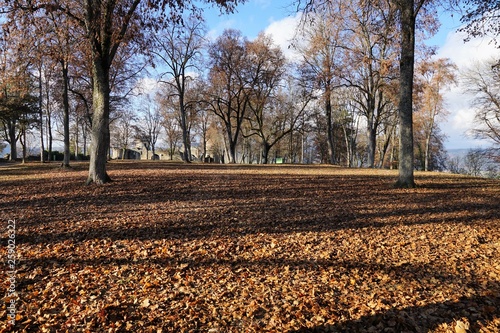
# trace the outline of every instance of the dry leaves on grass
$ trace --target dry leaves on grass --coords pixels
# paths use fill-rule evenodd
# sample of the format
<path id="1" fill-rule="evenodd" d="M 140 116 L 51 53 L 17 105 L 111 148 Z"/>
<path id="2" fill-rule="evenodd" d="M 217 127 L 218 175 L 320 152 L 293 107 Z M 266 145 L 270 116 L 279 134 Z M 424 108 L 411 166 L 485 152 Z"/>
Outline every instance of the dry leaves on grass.
<path id="1" fill-rule="evenodd" d="M 416 181 L 422 186 L 414 190 L 396 190 L 391 187 L 395 174 L 388 171 L 349 170 L 327 167 L 292 167 L 177 165 L 161 163 L 110 163 L 110 174 L 115 181 L 104 186 L 83 186 L 86 166 L 78 166 L 72 171 L 59 171 L 50 167 L 33 166 L 22 170 L 10 170 L 0 175 L 0 182 L 4 193 L 0 198 L 2 217 L 17 220 L 16 249 L 19 258 L 17 277 L 18 302 L 16 332 L 484 332 L 498 332 L 500 325 L 500 298 L 499 221 L 500 184 L 496 181 L 432 174 L 419 174 Z M 15 331 L 3 322 L 2 331 Z M 6 318 L 6 309 L 3 305 L 0 315 Z M 2 271 L 2 281 L 8 280 Z"/>

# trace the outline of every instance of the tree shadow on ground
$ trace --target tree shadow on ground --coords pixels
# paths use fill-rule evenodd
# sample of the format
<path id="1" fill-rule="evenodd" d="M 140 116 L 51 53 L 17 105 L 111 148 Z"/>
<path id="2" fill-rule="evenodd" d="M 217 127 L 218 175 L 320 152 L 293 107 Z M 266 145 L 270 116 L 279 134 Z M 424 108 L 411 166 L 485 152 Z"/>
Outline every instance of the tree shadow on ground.
<path id="1" fill-rule="evenodd" d="M 20 227 L 45 227 L 36 233 L 19 231 L 18 237 L 19 242 L 31 244 L 71 240 L 76 241 L 97 238 L 153 240 L 167 238 L 197 239 L 217 235 L 233 236 L 254 233 L 267 233 L 278 234 L 298 232 L 319 232 L 346 229 L 381 228 L 397 224 L 404 225 L 441 223 L 466 224 L 487 220 L 498 220 L 498 196 L 480 196 L 482 187 L 488 182 L 475 180 L 471 186 L 467 183 L 458 188 L 456 182 L 426 185 L 425 190 L 411 194 L 393 189 L 390 184 L 391 175 L 325 175 L 281 174 L 276 177 L 268 173 L 239 174 L 238 172 L 225 174 L 221 166 L 181 166 L 188 172 L 175 175 L 169 174 L 169 170 L 178 170 L 178 165 L 147 163 L 148 168 L 161 170 L 159 174 L 151 174 L 147 180 L 136 176 L 137 165 L 130 163 L 118 163 L 113 166 L 117 170 L 130 170 L 128 174 L 119 174 L 120 179 L 116 183 L 98 188 L 83 188 L 79 184 L 46 185 L 47 179 L 40 180 L 31 187 L 17 189 L 24 195 L 0 203 L 0 208 L 12 216 L 28 216 L 19 219 Z M 126 223 L 119 222 L 124 215 L 128 218 Z M 255 169 L 269 170 L 280 169 L 268 167 Z M 69 227 L 78 221 L 78 227 Z M 229 170 L 241 170 L 234 167 Z M 284 168 L 289 171 L 295 168 Z"/>
<path id="2" fill-rule="evenodd" d="M 73 271 L 90 266 L 98 267 L 121 266 L 131 267 L 136 266 L 160 267 L 172 276 L 180 272 L 188 272 L 199 271 L 216 266 L 230 267 L 234 273 L 239 271 L 249 274 L 253 272 L 279 272 L 288 267 L 296 272 L 305 271 L 312 272 L 333 267 L 338 269 L 335 278 L 339 279 L 343 276 L 351 276 L 353 272 L 364 272 L 366 276 L 375 276 L 375 273 L 383 273 L 391 277 L 390 283 L 400 283 L 407 286 L 413 285 L 417 281 L 433 279 L 439 284 L 465 287 L 474 289 L 478 283 L 473 276 L 464 277 L 449 273 L 445 267 L 417 263 L 402 265 L 391 263 L 373 263 L 368 261 L 348 259 L 340 257 L 322 260 L 271 258 L 247 260 L 235 259 L 231 257 L 216 258 L 207 256 L 194 257 L 187 253 L 181 253 L 171 257 L 121 258 L 105 256 L 86 259 L 62 257 L 53 257 L 27 260 L 22 263 L 27 267 L 43 267 L 48 272 L 57 267 L 71 267 Z M 498 332 L 498 330 L 480 330 L 484 326 L 500 328 L 500 282 L 495 280 L 482 281 L 483 292 L 476 295 L 462 297 L 455 300 L 401 308 L 394 305 L 388 310 L 379 309 L 359 318 L 350 320 L 353 316 L 347 313 L 344 302 L 343 310 L 338 313 L 338 318 L 345 318 L 336 324 L 304 328 L 289 333 L 330 332 L 372 333 L 377 332 L 399 333 L 406 332 L 423 333 L 438 329 L 442 332 L 454 332 L 454 326 L 458 320 L 470 324 L 469 330 L 462 333 Z M 24 279 L 19 289 L 43 279 L 44 273 L 33 279 Z M 317 292 L 319 296 L 326 291 L 331 295 L 333 289 L 326 283 Z M 387 299 L 382 295 L 379 301 L 387 305 L 398 299 Z M 384 288 L 384 282 L 375 282 L 380 288 Z M 331 302 L 340 302 L 337 298 Z M 233 249 L 227 252 L 234 254 Z M 338 296 L 342 293 L 334 292 Z M 471 264 L 465 261 L 466 266 Z M 280 283 L 286 284 L 287 280 Z"/>
<path id="3" fill-rule="evenodd" d="M 500 297 L 496 296 L 478 296 L 480 297 L 462 298 L 457 302 L 448 301 L 441 303 L 430 304 L 423 306 L 417 306 L 400 309 L 393 308 L 385 312 L 362 317 L 358 319 L 331 325 L 327 325 L 310 328 L 303 328 L 289 333 L 309 333 L 332 332 L 359 333 L 374 333 L 378 332 L 397 333 L 405 332 L 412 333 L 425 333 L 439 328 L 443 332 L 468 332 L 472 333 L 489 332 L 493 333 L 500 331 Z M 461 330 L 456 327 L 458 321 L 467 325 L 468 330 Z M 487 324 L 490 328 L 494 324 L 494 330 L 484 329 Z"/>

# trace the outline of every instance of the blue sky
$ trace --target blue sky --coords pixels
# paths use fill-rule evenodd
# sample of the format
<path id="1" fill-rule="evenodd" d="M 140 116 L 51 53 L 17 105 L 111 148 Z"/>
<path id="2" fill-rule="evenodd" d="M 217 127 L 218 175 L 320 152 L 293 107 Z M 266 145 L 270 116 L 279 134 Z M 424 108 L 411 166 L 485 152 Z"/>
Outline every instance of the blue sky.
<path id="1" fill-rule="evenodd" d="M 210 8 L 205 11 L 205 16 L 207 20 L 208 27 L 212 34 L 217 36 L 221 34 L 224 29 L 229 28 L 240 30 L 250 40 L 255 38 L 259 32 L 263 31 L 273 22 L 279 21 L 291 15 L 295 14 L 291 5 L 292 0 L 250 0 L 243 4 L 238 5 L 236 13 L 225 15 L 220 15 L 218 8 Z"/>
<path id="2" fill-rule="evenodd" d="M 251 0 L 238 6 L 236 14 L 220 15 L 218 9 L 212 7 L 204 11 L 210 35 L 215 37 L 221 34 L 224 29 L 229 28 L 240 30 L 244 36 L 251 40 L 255 38 L 261 31 L 272 34 L 275 43 L 286 49 L 288 44 L 287 40 L 293 35 L 295 13 L 292 0 Z M 499 55 L 499 51 L 485 40 L 477 40 L 467 43 L 463 42 L 463 35 L 456 32 L 460 25 L 459 15 L 442 12 L 440 15 L 441 27 L 438 33 L 426 43 L 439 47 L 437 57 L 448 57 L 461 68 L 465 68 L 474 61 L 486 59 Z M 488 146 L 484 141 L 474 140 L 466 134 L 471 130 L 473 118 L 473 110 L 469 107 L 470 97 L 463 94 L 462 89 L 458 84 L 445 93 L 446 106 L 450 113 L 445 119 L 441 120 L 441 128 L 448 138 L 444 145 L 448 149 L 467 149 Z"/>

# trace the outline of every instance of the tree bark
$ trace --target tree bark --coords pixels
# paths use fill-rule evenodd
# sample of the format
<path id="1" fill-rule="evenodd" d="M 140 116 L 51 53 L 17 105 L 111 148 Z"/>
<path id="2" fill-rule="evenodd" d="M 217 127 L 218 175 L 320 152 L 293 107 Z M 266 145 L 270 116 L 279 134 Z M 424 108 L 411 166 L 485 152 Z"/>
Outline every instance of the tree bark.
<path id="1" fill-rule="evenodd" d="M 413 87 L 414 65 L 415 33 L 415 15 L 414 0 L 400 0 L 401 8 L 401 29 L 402 37 L 400 67 L 400 100 L 398 112 L 400 123 L 400 130 L 399 173 L 399 177 L 395 185 L 397 188 L 414 188 L 416 185 L 414 181 L 413 118 L 413 106 L 412 101 Z"/>
<path id="2" fill-rule="evenodd" d="M 335 164 L 335 150 L 334 127 L 334 122 L 332 118 L 331 90 L 330 84 L 326 84 L 326 90 L 325 97 L 326 95 L 325 106 L 325 110 L 327 121 L 327 136 L 328 144 L 329 162 L 331 165 Z"/>
<path id="3" fill-rule="evenodd" d="M 375 166 L 375 162 L 376 140 L 376 129 L 374 128 L 373 119 L 369 119 L 367 129 L 367 159 L 368 167 L 370 168 L 374 168 Z"/>
<path id="4" fill-rule="evenodd" d="M 228 154 L 229 159 L 229 163 L 232 164 L 236 164 L 236 144 L 231 140 L 229 143 L 229 156 Z"/>
<path id="5" fill-rule="evenodd" d="M 185 162 L 190 163 L 191 161 L 191 152 L 189 138 L 190 135 L 188 129 L 187 123 L 187 119 L 186 108 L 184 104 L 184 100 L 182 94 L 179 97 L 179 102 L 181 117 L 181 122 L 183 141 L 184 150 L 183 154 L 183 158 Z"/>
<path id="6" fill-rule="evenodd" d="M 262 145 L 262 164 L 268 164 L 269 162 L 269 154 L 271 146 L 268 143 L 264 141 Z"/>
<path id="7" fill-rule="evenodd" d="M 43 129 L 44 125 L 43 120 L 43 91 L 42 72 L 42 68 L 40 65 L 39 70 L 39 79 L 38 83 L 39 93 L 39 105 L 40 129 L 40 162 L 43 163 L 45 162 L 44 151 L 45 150 L 44 145 L 44 133 Z"/>
<path id="8" fill-rule="evenodd" d="M 63 117 L 64 139 L 64 154 L 63 161 L 61 167 L 66 168 L 70 168 L 70 139 L 69 116 L 69 108 L 68 85 L 68 72 L 67 63 L 64 61 L 61 62 L 62 69 L 63 89 L 62 93 L 63 99 Z"/>
<path id="9" fill-rule="evenodd" d="M 428 135 L 426 138 L 425 144 L 424 159 L 424 171 L 429 171 L 429 163 L 430 147 L 431 135 Z"/>
<path id="10" fill-rule="evenodd" d="M 48 80 L 46 80 L 45 95 L 46 93 L 46 118 L 47 134 L 46 132 L 47 137 L 47 141 L 48 161 L 50 162 L 52 158 L 53 134 L 52 136 L 52 132 L 51 118 L 50 99 L 50 92 Z"/>
<path id="11" fill-rule="evenodd" d="M 20 137 L 20 141 L 22 148 L 22 164 L 25 164 L 26 162 L 27 152 L 26 145 L 27 143 L 26 138 L 26 134 L 27 130 L 26 127 L 27 125 L 25 120 L 22 125 L 22 127 Z"/>
<path id="12" fill-rule="evenodd" d="M 8 121 L 8 134 L 9 138 L 10 150 L 9 160 L 11 161 L 15 161 L 17 157 L 17 147 L 16 126 L 16 122 L 14 121 Z"/>
<path id="13" fill-rule="evenodd" d="M 87 185 L 93 182 L 99 185 L 103 184 L 111 180 L 106 171 L 106 166 L 108 153 L 110 142 L 109 121 L 110 105 L 110 99 L 109 66 L 103 65 L 101 59 L 94 59 L 93 70 L 93 104 L 94 112 L 92 120 L 91 135 L 90 163 L 89 168 L 89 175 L 87 181 Z"/>
<path id="14" fill-rule="evenodd" d="M 431 141 L 433 133 L 434 124 L 434 120 L 436 116 L 437 112 L 434 108 L 429 126 L 429 129 L 426 134 L 425 146 L 425 150 L 424 155 L 425 153 L 424 162 L 424 171 L 429 171 L 430 150 Z"/>

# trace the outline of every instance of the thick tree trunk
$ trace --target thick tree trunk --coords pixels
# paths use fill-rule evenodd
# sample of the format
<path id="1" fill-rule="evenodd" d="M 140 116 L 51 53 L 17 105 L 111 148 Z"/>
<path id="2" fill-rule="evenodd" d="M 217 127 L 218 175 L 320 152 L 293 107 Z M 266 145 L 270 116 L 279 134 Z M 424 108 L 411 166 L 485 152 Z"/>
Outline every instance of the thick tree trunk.
<path id="1" fill-rule="evenodd" d="M 415 31 L 415 17 L 414 0 L 401 0 L 401 16 L 402 38 L 400 68 L 400 101 L 398 113 L 399 113 L 400 127 L 399 176 L 395 186 L 399 188 L 413 188 L 416 186 L 414 180 L 414 155 L 413 132 L 413 106 L 412 101 L 413 87 L 414 65 Z"/>
<path id="2" fill-rule="evenodd" d="M 271 146 L 266 142 L 264 141 L 262 145 L 262 164 L 268 164 L 269 162 L 269 154 Z"/>
<path id="3" fill-rule="evenodd" d="M 370 168 L 374 168 L 375 164 L 376 139 L 376 130 L 373 125 L 373 120 L 368 121 L 367 132 L 367 159 L 368 167 Z"/>
<path id="4" fill-rule="evenodd" d="M 189 133 L 187 125 L 187 119 L 186 110 L 182 96 L 179 98 L 181 118 L 182 135 L 183 141 L 184 150 L 183 155 L 183 160 L 188 163 L 192 162 L 191 161 L 191 155 L 189 137 Z"/>
<path id="5" fill-rule="evenodd" d="M 26 143 L 27 145 L 26 136 L 26 124 L 23 124 L 22 132 L 21 133 L 20 137 L 20 141 L 22 148 L 22 164 L 26 163 L 27 151 Z"/>
<path id="6" fill-rule="evenodd" d="M 227 143 L 229 149 L 227 150 L 229 162 L 231 164 L 235 164 L 236 162 L 236 144 L 235 140 L 233 140 L 232 128 L 230 123 L 226 123 L 226 130 L 227 138 L 228 142 Z"/>
<path id="7" fill-rule="evenodd" d="M 110 142 L 109 124 L 110 102 L 109 98 L 110 94 L 109 71 L 107 67 L 102 65 L 102 62 L 96 59 L 93 65 L 93 104 L 94 112 L 92 120 L 90 156 L 89 175 L 88 174 L 87 185 L 93 182 L 99 185 L 111 181 L 106 171 L 106 166 L 108 153 Z"/>
<path id="8" fill-rule="evenodd" d="M 44 147 L 44 133 L 43 129 L 44 125 L 43 120 L 43 90 L 42 73 L 42 69 L 43 68 L 39 67 L 39 79 L 38 83 L 39 93 L 39 105 L 40 129 L 40 162 L 43 163 L 45 162 L 44 153 L 45 148 Z"/>
<path id="9" fill-rule="evenodd" d="M 63 89 L 62 93 L 63 99 L 63 117 L 64 139 L 64 154 L 63 161 L 61 167 L 66 168 L 70 167 L 70 139 L 69 116 L 69 108 L 68 85 L 68 69 L 65 61 L 61 62 L 62 67 Z"/>
<path id="10" fill-rule="evenodd" d="M 229 154 L 228 159 L 229 157 L 229 163 L 232 164 L 236 164 L 236 145 L 231 139 L 231 142 L 229 142 Z"/>
<path id="11" fill-rule="evenodd" d="M 51 121 L 51 113 L 49 99 L 50 101 L 50 88 L 49 90 L 47 85 L 46 87 L 46 116 L 47 136 L 47 141 L 48 161 L 50 162 L 52 158 L 52 151 L 53 139 Z"/>
<path id="12" fill-rule="evenodd" d="M 384 168 L 385 164 L 385 161 L 387 156 L 387 152 L 392 140 L 392 128 L 391 130 L 388 134 L 386 130 L 386 139 L 383 144 L 382 150 L 380 153 L 379 169 L 380 168 Z"/>
<path id="13" fill-rule="evenodd" d="M 331 96 L 331 92 L 329 86 L 327 86 L 325 106 L 325 110 L 327 121 L 327 136 L 328 144 L 329 162 L 331 165 L 335 164 L 335 149 L 334 128 L 334 122 L 332 118 L 332 108 L 330 96 Z"/>
<path id="14" fill-rule="evenodd" d="M 10 149 L 10 153 L 9 160 L 12 161 L 16 160 L 17 156 L 17 144 L 16 129 L 16 125 L 15 121 L 9 121 L 7 125 L 8 125 L 8 130 Z"/>
<path id="15" fill-rule="evenodd" d="M 367 158 L 368 168 L 374 168 L 375 164 L 376 144 L 376 138 L 377 126 L 375 118 L 375 109 L 376 111 L 374 93 L 370 93 L 367 99 Z M 372 81 L 371 86 L 373 87 L 374 83 Z M 373 81 L 373 78 L 370 80 Z"/>
<path id="16" fill-rule="evenodd" d="M 203 161 L 204 163 L 207 156 L 207 134 L 205 129 L 203 132 Z"/>

